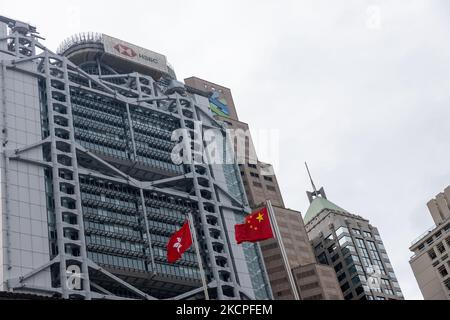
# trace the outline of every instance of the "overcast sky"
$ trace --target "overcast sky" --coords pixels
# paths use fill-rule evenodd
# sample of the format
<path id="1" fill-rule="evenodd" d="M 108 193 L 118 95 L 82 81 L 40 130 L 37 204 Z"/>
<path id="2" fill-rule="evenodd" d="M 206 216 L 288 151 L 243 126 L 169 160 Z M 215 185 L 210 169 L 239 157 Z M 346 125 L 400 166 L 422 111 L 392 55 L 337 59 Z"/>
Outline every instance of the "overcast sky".
<path id="1" fill-rule="evenodd" d="M 306 213 L 308 202 L 305 191 L 310 188 L 303 162 L 307 160 L 317 185 L 323 185 L 330 200 L 349 211 L 367 218 L 379 229 L 406 298 L 415 299 L 422 298 L 408 262 L 411 254 L 408 249 L 411 242 L 434 224 L 426 209 L 426 202 L 450 184 L 450 121 L 450 35 L 449 2 L 445 0 L 390 0 L 234 1 L 199 0 L 195 1 L 131 1 L 40 1 L 1 1 L 0 14 L 34 23 L 47 40 L 43 43 L 54 50 L 63 39 L 78 31 L 93 31 L 102 32 L 166 55 L 175 68 L 179 79 L 194 75 L 231 88 L 240 119 L 255 129 L 280 129 L 280 162 L 276 168 L 286 206 Z"/>

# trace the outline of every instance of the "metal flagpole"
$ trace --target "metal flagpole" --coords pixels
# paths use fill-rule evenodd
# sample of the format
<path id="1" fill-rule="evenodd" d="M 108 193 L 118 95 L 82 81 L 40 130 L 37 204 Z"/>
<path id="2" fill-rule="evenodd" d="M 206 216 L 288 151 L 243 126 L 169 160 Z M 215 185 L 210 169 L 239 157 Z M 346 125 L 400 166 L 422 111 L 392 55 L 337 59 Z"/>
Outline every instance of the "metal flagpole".
<path id="1" fill-rule="evenodd" d="M 208 290 L 205 273 L 204 272 L 203 265 L 198 246 L 196 231 L 195 227 L 194 226 L 193 218 L 191 212 L 188 212 L 188 218 L 191 235 L 193 239 L 195 249 L 200 271 L 203 287 L 205 296 L 205 300 L 209 300 L 209 295 Z"/>
<path id="2" fill-rule="evenodd" d="M 289 281 L 293 292 L 294 298 L 296 300 L 300 300 L 299 294 L 296 286 L 295 283 L 291 267 L 290 266 L 286 251 L 283 242 L 281 238 L 281 234 L 274 214 L 272 205 L 270 200 L 267 200 L 267 207 L 269 215 L 273 229 L 275 232 L 276 237 L 281 253 L 283 260 L 288 276 Z"/>

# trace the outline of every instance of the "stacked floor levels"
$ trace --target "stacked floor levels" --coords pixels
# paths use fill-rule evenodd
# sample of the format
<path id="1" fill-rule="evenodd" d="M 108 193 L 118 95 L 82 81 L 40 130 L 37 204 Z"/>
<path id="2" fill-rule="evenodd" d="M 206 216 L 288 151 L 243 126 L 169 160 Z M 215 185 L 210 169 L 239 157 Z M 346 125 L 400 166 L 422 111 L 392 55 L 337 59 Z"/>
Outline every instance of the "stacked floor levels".
<path id="1" fill-rule="evenodd" d="M 179 144 L 187 146 L 197 133 L 196 126 L 224 130 L 213 118 L 203 97 L 187 93 L 164 56 L 103 34 L 81 34 L 68 39 L 55 54 L 40 43 L 34 26 L 0 16 L 0 86 L 2 155 L 1 160 L 1 186 L 0 291 L 85 299 L 187 299 L 204 298 L 198 260 L 192 247 L 175 265 L 166 262 L 166 246 L 169 238 L 186 220 L 187 213 L 192 212 L 199 239 L 199 247 L 211 299 L 270 299 L 270 291 L 258 246 L 237 246 L 231 234 L 234 225 L 250 212 L 237 166 L 208 166 L 200 156 L 200 162 L 173 159 L 173 150 Z M 196 149 L 186 149 L 185 154 L 197 158 Z M 181 135 L 172 140 L 174 133 L 181 129 Z M 227 148 L 226 153 L 232 158 L 232 148 Z"/>

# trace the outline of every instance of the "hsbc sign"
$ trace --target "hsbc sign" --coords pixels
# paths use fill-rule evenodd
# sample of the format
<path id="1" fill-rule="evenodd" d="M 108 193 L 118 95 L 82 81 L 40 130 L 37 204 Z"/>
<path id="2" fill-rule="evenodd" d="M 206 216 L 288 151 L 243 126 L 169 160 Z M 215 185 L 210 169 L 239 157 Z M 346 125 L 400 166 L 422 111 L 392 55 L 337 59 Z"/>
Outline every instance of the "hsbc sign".
<path id="1" fill-rule="evenodd" d="M 114 46 L 114 49 L 121 54 L 128 57 L 132 58 L 136 56 L 137 54 L 133 49 L 126 46 L 122 44 L 118 44 Z"/>
<path id="2" fill-rule="evenodd" d="M 111 37 L 107 35 L 103 34 L 103 42 L 104 48 L 106 53 L 144 66 L 153 69 L 166 73 L 168 72 L 166 56 L 157 53 L 134 45 L 118 39 Z"/>

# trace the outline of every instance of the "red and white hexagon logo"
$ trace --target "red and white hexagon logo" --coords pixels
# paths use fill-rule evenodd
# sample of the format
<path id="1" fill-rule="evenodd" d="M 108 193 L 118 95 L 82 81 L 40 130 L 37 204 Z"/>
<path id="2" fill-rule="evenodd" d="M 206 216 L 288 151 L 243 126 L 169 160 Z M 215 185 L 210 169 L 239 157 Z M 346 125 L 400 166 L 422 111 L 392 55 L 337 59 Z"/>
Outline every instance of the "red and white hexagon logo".
<path id="1" fill-rule="evenodd" d="M 114 46 L 114 49 L 117 51 L 122 55 L 132 58 L 133 58 L 138 55 L 137 54 L 132 48 L 129 48 L 129 47 L 122 44 L 118 44 Z"/>

